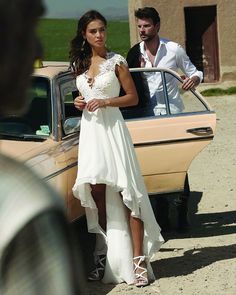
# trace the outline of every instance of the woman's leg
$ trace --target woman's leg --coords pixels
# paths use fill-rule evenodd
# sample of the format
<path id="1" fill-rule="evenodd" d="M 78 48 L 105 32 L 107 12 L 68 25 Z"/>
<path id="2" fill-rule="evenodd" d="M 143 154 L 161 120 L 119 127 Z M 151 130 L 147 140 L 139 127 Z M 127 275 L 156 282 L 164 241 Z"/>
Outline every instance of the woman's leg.
<path id="1" fill-rule="evenodd" d="M 133 255 L 134 257 L 143 255 L 143 246 L 144 228 L 143 223 L 141 219 L 133 217 L 132 218 L 131 213 L 129 218 L 130 224 L 130 226 L 132 238 L 133 244 Z"/>
<path id="2" fill-rule="evenodd" d="M 136 281 L 135 284 L 140 287 L 148 284 L 148 280 L 146 266 L 145 258 L 143 252 L 143 247 L 144 229 L 144 225 L 142 220 L 138 218 L 132 217 L 130 213 L 129 212 L 129 217 L 131 233 L 132 237 L 133 247 L 133 260 L 135 268 Z"/>
<path id="3" fill-rule="evenodd" d="M 141 219 L 133 217 L 129 208 L 125 206 L 128 221 L 129 221 L 130 228 L 131 232 L 131 236 L 133 247 L 133 257 L 142 256 L 143 256 L 143 245 L 144 231 L 144 227 L 143 222 Z M 121 198 L 122 200 L 123 198 L 121 192 L 119 193 Z"/>
<path id="4" fill-rule="evenodd" d="M 94 258 L 95 268 L 90 272 L 88 276 L 88 280 L 93 281 L 98 281 L 102 279 L 104 275 L 106 260 L 106 250 L 107 252 L 106 246 L 104 241 L 104 237 L 100 234 L 96 234 L 96 244 L 94 254 Z M 90 185 L 91 187 L 91 193 L 94 200 L 98 209 L 98 220 L 99 224 L 104 231 L 105 233 L 106 231 L 106 220 L 107 222 L 106 213 L 106 200 L 105 196 L 106 190 L 106 185 L 104 184 L 97 184 L 95 185 Z"/>
<path id="5" fill-rule="evenodd" d="M 106 232 L 106 195 L 105 197 L 106 191 L 106 185 L 104 184 L 97 184 L 93 185 L 90 185 L 92 190 L 91 191 L 92 196 L 95 202 L 98 209 L 98 215 L 99 223 L 103 230 Z"/>
<path id="6" fill-rule="evenodd" d="M 132 243 L 133 243 L 133 257 L 142 256 L 143 256 L 143 244 L 144 232 L 144 228 L 143 221 L 140 219 L 132 216 L 131 213 L 130 209 L 126 207 L 127 218 L 128 218 L 130 226 Z M 120 193 L 121 198 L 122 198 L 122 194 Z"/>

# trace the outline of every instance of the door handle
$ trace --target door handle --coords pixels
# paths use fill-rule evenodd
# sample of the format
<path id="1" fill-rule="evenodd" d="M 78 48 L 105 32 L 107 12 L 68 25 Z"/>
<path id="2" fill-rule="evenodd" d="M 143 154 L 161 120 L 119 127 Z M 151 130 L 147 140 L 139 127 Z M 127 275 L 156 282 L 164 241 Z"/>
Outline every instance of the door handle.
<path id="1" fill-rule="evenodd" d="M 211 127 L 197 127 L 199 128 L 195 128 L 187 129 L 186 132 L 188 133 L 192 133 L 197 135 L 201 135 L 208 134 L 206 135 L 213 134 L 213 131 Z"/>

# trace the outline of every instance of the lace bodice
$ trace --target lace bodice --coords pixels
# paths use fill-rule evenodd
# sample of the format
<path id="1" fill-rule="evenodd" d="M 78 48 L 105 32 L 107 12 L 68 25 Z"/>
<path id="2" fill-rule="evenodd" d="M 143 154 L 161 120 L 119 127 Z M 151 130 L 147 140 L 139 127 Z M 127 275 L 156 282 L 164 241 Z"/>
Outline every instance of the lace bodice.
<path id="1" fill-rule="evenodd" d="M 84 98 L 86 102 L 94 98 L 104 99 L 118 96 L 120 91 L 120 84 L 115 72 L 115 66 L 123 64 L 127 65 L 125 58 L 120 55 L 113 52 L 108 52 L 106 58 L 106 60 L 100 64 L 99 70 L 99 74 L 95 76 L 91 87 L 88 81 L 87 71 L 76 78 L 76 83 L 77 87 L 81 94 Z"/>

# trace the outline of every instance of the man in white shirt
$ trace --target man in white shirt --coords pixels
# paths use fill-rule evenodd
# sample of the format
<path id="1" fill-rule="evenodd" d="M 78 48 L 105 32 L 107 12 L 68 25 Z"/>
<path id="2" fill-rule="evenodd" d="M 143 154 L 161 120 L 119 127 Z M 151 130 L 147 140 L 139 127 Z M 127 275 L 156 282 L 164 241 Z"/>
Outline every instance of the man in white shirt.
<path id="1" fill-rule="evenodd" d="M 158 67 L 165 67 L 175 71 L 181 70 L 186 75 L 182 87 L 184 90 L 188 90 L 197 86 L 202 81 L 203 73 L 197 70 L 190 60 L 185 51 L 180 45 L 172 41 L 165 39 L 159 37 L 160 19 L 158 12 L 152 7 L 145 7 L 137 10 L 135 14 L 140 37 L 142 41 L 130 49 L 127 56 L 127 61 L 130 67 L 143 67 L 147 68 Z M 142 75 L 143 80 L 141 84 L 147 84 L 148 86 L 150 97 L 150 106 L 153 110 L 154 115 L 166 114 L 165 104 L 164 102 L 162 81 L 160 73 L 156 72 L 144 72 Z M 183 103 L 181 99 L 176 79 L 170 75 L 166 75 L 166 81 L 171 113 L 179 113 L 183 111 L 184 107 Z"/>
<path id="2" fill-rule="evenodd" d="M 141 67 L 147 68 L 158 67 L 163 67 L 168 68 L 177 72 L 182 71 L 185 76 L 182 86 L 182 90 L 189 90 L 194 88 L 203 80 L 203 73 L 197 70 L 190 60 L 184 49 L 178 43 L 159 37 L 160 23 L 160 16 L 154 7 L 145 7 L 137 10 L 135 12 L 139 34 L 142 41 L 131 48 L 128 53 L 127 57 L 127 61 L 130 68 Z M 166 115 L 167 112 L 163 92 L 162 78 L 159 72 L 143 72 L 142 74 L 134 72 L 133 77 L 140 100 L 138 108 L 143 110 L 144 116 L 161 115 Z M 170 112 L 174 114 L 180 113 L 185 109 L 179 91 L 178 82 L 172 75 L 166 75 L 166 83 L 168 95 Z M 190 193 L 188 175 L 186 176 L 184 187 L 184 191 L 179 198 L 175 199 L 175 203 L 178 211 L 178 225 L 179 229 L 185 229 L 188 225 L 187 214 L 188 200 Z M 158 219 L 159 223 L 163 229 L 166 226 Z M 140 110 L 132 110 L 140 116 Z M 149 91 L 149 95 L 145 94 Z"/>

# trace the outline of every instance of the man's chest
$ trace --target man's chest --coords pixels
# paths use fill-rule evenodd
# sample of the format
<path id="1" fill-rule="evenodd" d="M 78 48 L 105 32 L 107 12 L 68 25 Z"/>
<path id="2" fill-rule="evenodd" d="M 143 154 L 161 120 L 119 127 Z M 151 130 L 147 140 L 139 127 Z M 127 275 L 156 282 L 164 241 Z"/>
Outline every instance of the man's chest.
<path id="1" fill-rule="evenodd" d="M 176 54 L 173 52 L 168 52 L 166 48 L 162 48 L 162 50 L 158 52 L 157 53 L 154 59 L 153 66 L 158 67 L 163 67 L 172 68 L 172 69 L 177 67 L 176 60 Z"/>
<path id="2" fill-rule="evenodd" d="M 171 51 L 167 51 L 166 47 L 156 53 L 156 55 L 152 55 L 151 53 L 147 52 L 143 55 L 142 56 L 144 60 L 143 61 L 143 66 L 146 67 L 165 67 L 173 69 L 176 69 L 177 67 L 176 59 L 176 55 L 175 53 Z"/>

